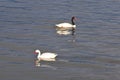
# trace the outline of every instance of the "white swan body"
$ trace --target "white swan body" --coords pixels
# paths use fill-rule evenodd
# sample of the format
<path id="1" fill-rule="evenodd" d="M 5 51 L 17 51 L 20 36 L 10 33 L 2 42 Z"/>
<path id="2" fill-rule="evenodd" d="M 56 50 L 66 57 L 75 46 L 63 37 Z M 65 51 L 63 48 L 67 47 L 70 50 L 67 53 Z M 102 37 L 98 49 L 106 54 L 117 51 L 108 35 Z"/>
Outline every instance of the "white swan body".
<path id="1" fill-rule="evenodd" d="M 54 25 L 58 28 L 56 29 L 66 30 L 71 29 L 71 30 L 76 28 L 76 26 L 74 22 L 75 17 L 72 17 L 71 20 L 72 23 L 66 23 L 66 22 Z"/>
<path id="2" fill-rule="evenodd" d="M 53 61 L 57 55 L 56 53 L 46 52 L 41 54 L 40 50 L 36 49 L 38 50 L 35 50 L 35 53 L 38 54 L 37 57 L 38 60 L 48 60 L 49 62 L 49 60 Z"/>
<path id="3" fill-rule="evenodd" d="M 56 24 L 57 27 L 68 28 L 73 28 L 71 27 L 76 28 L 76 25 L 73 25 L 69 23 L 59 23 L 61 24 Z"/>

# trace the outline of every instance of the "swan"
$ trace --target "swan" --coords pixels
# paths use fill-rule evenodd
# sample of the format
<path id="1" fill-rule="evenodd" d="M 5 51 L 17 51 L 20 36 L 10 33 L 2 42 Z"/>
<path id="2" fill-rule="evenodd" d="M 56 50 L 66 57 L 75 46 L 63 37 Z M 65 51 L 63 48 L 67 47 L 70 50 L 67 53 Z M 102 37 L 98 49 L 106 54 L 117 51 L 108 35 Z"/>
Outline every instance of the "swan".
<path id="1" fill-rule="evenodd" d="M 37 53 L 37 60 L 35 61 L 35 65 L 38 66 L 40 66 L 40 63 L 39 63 L 41 60 L 46 61 L 55 61 L 55 59 L 57 55 L 56 53 L 46 52 L 41 54 L 40 50 L 38 49 L 36 49 L 35 52 L 36 55 Z"/>
<path id="2" fill-rule="evenodd" d="M 56 53 L 46 52 L 41 54 L 40 50 L 38 49 L 36 49 L 35 52 L 35 54 L 39 54 L 37 56 L 38 61 L 42 60 L 47 61 L 55 61 L 55 59 L 57 55 Z"/>
<path id="3" fill-rule="evenodd" d="M 55 25 L 58 31 L 59 30 L 73 30 L 77 27 L 76 26 L 74 21 L 75 19 L 74 15 L 71 19 L 71 22 L 73 23 L 66 23 L 66 22 L 58 24 Z"/>

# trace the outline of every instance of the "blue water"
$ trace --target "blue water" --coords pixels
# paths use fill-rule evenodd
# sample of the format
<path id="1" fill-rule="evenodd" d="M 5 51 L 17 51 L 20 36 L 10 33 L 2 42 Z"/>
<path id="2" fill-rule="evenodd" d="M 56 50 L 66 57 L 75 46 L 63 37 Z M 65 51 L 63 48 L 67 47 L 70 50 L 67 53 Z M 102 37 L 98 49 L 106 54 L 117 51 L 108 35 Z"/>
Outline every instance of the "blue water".
<path id="1" fill-rule="evenodd" d="M 76 0 L 72 1 L 68 0 L 52 0 L 54 1 L 46 0 L 0 0 L 0 79 L 3 80 L 60 80 L 120 80 L 120 36 L 120 0 Z M 63 22 L 70 22 L 71 16 L 75 16 L 77 19 L 75 22 L 77 26 L 75 33 L 75 35 L 60 35 L 56 33 L 55 24 Z M 47 51 L 54 52 L 58 54 L 57 60 L 54 62 L 48 62 L 42 61 L 40 67 L 36 67 L 34 63 L 36 58 L 37 57 L 33 54 L 35 49 L 39 49 L 43 52 Z"/>

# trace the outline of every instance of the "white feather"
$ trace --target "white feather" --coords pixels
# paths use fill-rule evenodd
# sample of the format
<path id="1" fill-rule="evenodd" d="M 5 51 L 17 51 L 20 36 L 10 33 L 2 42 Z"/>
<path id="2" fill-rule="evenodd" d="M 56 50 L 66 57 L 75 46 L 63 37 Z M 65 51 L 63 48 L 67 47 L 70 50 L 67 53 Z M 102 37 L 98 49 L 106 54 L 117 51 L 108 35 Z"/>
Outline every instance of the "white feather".
<path id="1" fill-rule="evenodd" d="M 40 50 L 35 50 L 35 53 L 39 54 L 37 56 L 38 59 L 53 59 L 58 55 L 56 53 L 46 52 L 41 54 Z"/>
<path id="2" fill-rule="evenodd" d="M 44 53 L 43 52 L 40 56 L 40 58 L 54 58 L 58 55 L 57 54 L 48 52 Z"/>
<path id="3" fill-rule="evenodd" d="M 69 23 L 59 23 L 61 24 L 56 24 L 57 27 L 68 28 L 72 27 L 73 28 L 77 27 L 75 26 L 77 25 L 73 25 Z"/>

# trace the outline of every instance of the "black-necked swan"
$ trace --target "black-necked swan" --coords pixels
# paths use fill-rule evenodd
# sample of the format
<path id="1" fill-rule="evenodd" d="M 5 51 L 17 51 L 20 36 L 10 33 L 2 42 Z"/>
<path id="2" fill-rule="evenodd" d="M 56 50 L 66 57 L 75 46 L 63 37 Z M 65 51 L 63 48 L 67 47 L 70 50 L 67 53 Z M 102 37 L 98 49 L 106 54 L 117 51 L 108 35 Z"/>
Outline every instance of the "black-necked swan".
<path id="1" fill-rule="evenodd" d="M 66 30 L 72 30 L 76 28 L 75 21 L 74 23 L 75 18 L 74 15 L 71 19 L 71 22 L 73 23 L 66 23 L 66 22 L 54 25 L 58 28 L 56 29 L 60 29 L 63 30 L 61 29 Z"/>

